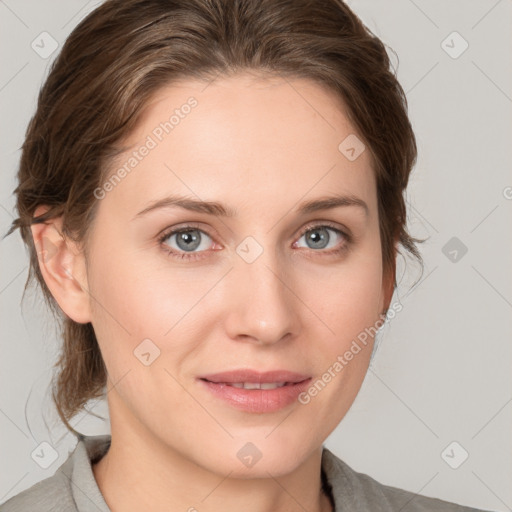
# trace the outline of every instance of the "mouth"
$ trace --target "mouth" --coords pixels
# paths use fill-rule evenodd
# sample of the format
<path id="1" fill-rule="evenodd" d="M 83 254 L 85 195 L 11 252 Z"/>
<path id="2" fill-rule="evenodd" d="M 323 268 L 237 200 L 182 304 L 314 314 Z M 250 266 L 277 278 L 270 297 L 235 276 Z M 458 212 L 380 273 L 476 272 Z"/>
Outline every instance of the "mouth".
<path id="1" fill-rule="evenodd" d="M 283 372 L 279 372 L 280 378 L 274 371 L 266 374 L 258 374 L 256 380 L 254 372 L 248 380 L 247 373 L 243 371 L 235 374 L 219 374 L 212 376 L 198 378 L 197 380 L 208 393 L 210 397 L 217 399 L 221 402 L 241 411 L 258 414 L 276 412 L 297 402 L 301 393 L 305 391 L 313 378 L 298 374 L 291 374 L 289 371 L 283 379 Z M 240 377 L 241 372 L 244 376 Z"/>
<path id="2" fill-rule="evenodd" d="M 250 369 L 236 369 L 214 374 L 203 375 L 198 378 L 215 383 L 222 383 L 239 387 L 243 387 L 246 389 L 273 389 L 271 388 L 259 387 L 267 384 L 278 387 L 295 384 L 302 382 L 311 377 L 309 375 L 291 371 L 278 369 L 262 372 Z"/>
<path id="3" fill-rule="evenodd" d="M 252 390 L 271 390 L 279 388 L 286 386 L 292 386 L 301 382 L 303 382 L 308 379 L 297 382 L 237 382 L 219 382 L 211 381 L 207 379 L 199 379 L 204 381 L 219 385 L 224 385 L 234 387 L 239 389 Z"/>

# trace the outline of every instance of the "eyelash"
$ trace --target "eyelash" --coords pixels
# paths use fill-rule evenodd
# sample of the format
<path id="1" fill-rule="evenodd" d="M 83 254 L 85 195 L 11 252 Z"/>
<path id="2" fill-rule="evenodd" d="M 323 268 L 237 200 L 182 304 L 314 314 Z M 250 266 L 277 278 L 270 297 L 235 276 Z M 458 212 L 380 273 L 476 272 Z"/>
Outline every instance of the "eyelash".
<path id="1" fill-rule="evenodd" d="M 201 254 L 208 251 L 201 251 L 197 253 L 178 252 L 168 246 L 164 241 L 173 235 L 188 231 L 197 230 L 207 235 L 212 238 L 208 233 L 193 224 L 189 224 L 176 229 L 169 230 L 162 234 L 158 239 L 159 244 L 163 251 L 167 253 L 171 257 L 183 260 L 197 260 L 203 258 Z M 319 228 L 326 227 L 334 231 L 338 234 L 345 238 L 345 242 L 339 248 L 326 251 L 310 249 L 311 251 L 317 253 L 317 252 L 324 253 L 325 256 L 333 256 L 341 254 L 349 250 L 353 241 L 352 236 L 327 221 L 323 223 L 314 224 L 307 225 L 301 233 L 299 237 L 300 238 L 308 232 Z"/>

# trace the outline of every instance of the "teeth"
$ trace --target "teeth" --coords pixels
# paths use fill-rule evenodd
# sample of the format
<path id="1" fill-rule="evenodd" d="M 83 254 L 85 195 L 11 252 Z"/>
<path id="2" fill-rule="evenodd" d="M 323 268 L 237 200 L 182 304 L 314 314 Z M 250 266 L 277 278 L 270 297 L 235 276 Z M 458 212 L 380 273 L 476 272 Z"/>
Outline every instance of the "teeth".
<path id="1" fill-rule="evenodd" d="M 282 383 L 230 383 L 226 383 L 227 385 L 238 388 L 242 389 L 259 389 L 270 390 L 285 386 L 287 384 L 284 382 Z"/>

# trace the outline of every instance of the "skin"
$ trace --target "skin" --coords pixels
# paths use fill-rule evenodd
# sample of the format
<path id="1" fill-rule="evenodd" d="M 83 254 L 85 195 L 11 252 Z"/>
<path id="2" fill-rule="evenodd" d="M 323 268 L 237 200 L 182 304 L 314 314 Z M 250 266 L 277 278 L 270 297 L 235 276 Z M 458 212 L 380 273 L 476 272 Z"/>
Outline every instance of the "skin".
<path id="1" fill-rule="evenodd" d="M 200 81 L 183 81 L 161 89 L 148 106 L 136 130 L 126 140 L 130 148 L 111 167 L 113 173 L 171 112 L 193 95 L 199 104 L 116 186 L 101 199 L 88 244 L 88 259 L 78 246 L 60 236 L 61 219 L 32 226 L 34 240 L 42 249 L 48 240 L 56 246 L 54 257 L 40 262 L 44 278 L 63 311 L 75 321 L 93 325 L 109 375 L 107 385 L 112 437 L 111 450 L 92 469 L 109 508 L 114 511 L 157 510 L 186 510 L 271 512 L 296 510 L 327 511 L 332 508 L 321 490 L 320 475 L 322 444 L 351 407 L 367 372 L 373 339 L 306 406 L 297 402 L 275 413 L 256 414 L 239 411 L 205 391 L 195 378 L 201 375 L 238 368 L 287 369 L 320 378 L 349 347 L 358 334 L 376 323 L 392 299 L 392 276 L 383 276 L 376 184 L 369 150 L 351 162 L 337 149 L 341 141 L 357 131 L 346 117 L 343 103 L 328 90 L 306 79 L 269 79 L 247 73 L 218 79 L 207 86 Z M 133 217 L 150 203 L 172 193 L 218 202 L 238 211 L 235 217 L 227 218 L 176 208 L 156 210 L 132 221 Z M 189 222 L 198 223 L 202 240 L 196 261 L 172 258 L 163 247 L 187 254 L 172 235 L 160 246 L 157 237 L 165 228 L 180 227 Z M 360 207 L 348 206 L 301 215 L 295 211 L 301 202 L 335 194 L 356 195 L 368 204 L 368 216 Z M 328 248 L 317 248 L 303 232 L 308 224 L 322 227 L 326 221 L 353 234 L 354 240 L 342 254 L 327 254 L 349 242 L 331 230 Z M 147 337 L 162 351 L 150 366 L 143 365 L 132 352 Z M 256 239 L 264 252 L 249 264 L 235 250 L 248 235 Z M 236 456 L 248 441 L 257 446 L 263 457 L 249 469 Z"/>

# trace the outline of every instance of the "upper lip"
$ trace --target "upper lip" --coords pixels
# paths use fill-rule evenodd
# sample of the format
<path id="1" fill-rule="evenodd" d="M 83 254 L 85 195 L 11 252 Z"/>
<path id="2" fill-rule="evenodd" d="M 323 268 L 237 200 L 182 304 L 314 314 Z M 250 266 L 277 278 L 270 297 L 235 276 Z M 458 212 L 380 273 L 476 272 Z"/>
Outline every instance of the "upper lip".
<path id="1" fill-rule="evenodd" d="M 285 370 L 275 370 L 264 372 L 260 372 L 250 369 L 240 369 L 218 373 L 206 375 L 198 377 L 201 379 L 219 383 L 278 383 L 287 382 L 296 383 L 301 382 L 309 378 L 310 376 Z"/>

